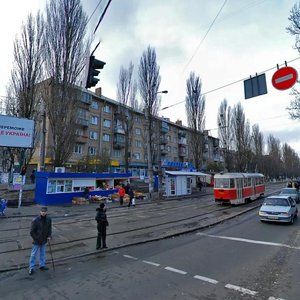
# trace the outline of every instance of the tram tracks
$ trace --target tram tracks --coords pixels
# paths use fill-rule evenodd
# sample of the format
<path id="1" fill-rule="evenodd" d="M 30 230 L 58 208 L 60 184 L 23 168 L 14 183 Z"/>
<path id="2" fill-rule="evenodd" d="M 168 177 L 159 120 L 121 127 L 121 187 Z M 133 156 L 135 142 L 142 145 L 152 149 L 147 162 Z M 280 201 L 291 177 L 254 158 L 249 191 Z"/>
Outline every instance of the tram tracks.
<path id="1" fill-rule="evenodd" d="M 143 206 L 131 209 L 122 208 L 122 211 L 111 209 L 109 217 L 111 225 L 108 230 L 108 234 L 107 239 L 110 249 L 115 249 L 136 244 L 143 243 L 194 231 L 217 223 L 259 206 L 260 202 L 257 201 L 237 207 L 217 205 L 213 202 L 211 196 L 206 198 L 202 198 L 200 203 L 195 201 L 195 199 L 186 201 L 179 201 L 175 204 L 162 206 Z M 53 253 L 57 262 L 69 259 L 91 255 L 96 255 L 103 251 L 95 251 L 96 235 L 97 235 L 94 217 L 84 217 L 84 218 L 71 221 L 62 220 L 54 223 L 54 238 L 51 244 Z M 31 247 L 30 240 L 28 236 L 28 226 L 10 229 L 18 231 L 18 235 L 12 236 L 0 239 L 0 261 L 7 263 L 1 263 L 0 272 L 11 271 L 27 267 Z M 179 212 L 184 210 L 183 215 Z M 164 213 L 160 216 L 158 213 Z M 1 247 L 6 244 L 5 248 Z M 113 227 L 114 231 L 110 231 Z"/>

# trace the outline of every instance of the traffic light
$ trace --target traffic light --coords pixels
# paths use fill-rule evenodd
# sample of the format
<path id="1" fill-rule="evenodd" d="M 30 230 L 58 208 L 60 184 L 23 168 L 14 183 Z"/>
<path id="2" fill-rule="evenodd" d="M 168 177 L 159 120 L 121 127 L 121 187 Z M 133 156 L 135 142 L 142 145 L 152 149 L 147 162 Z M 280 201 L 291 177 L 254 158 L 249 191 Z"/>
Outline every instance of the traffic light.
<path id="1" fill-rule="evenodd" d="M 22 166 L 20 173 L 20 175 L 24 176 L 25 175 L 26 175 L 27 168 L 24 164 L 24 166 Z"/>
<path id="2" fill-rule="evenodd" d="M 95 57 L 94 56 L 90 56 L 89 62 L 88 73 L 86 83 L 86 88 L 89 88 L 97 85 L 99 79 L 95 77 L 98 76 L 100 72 L 98 69 L 103 69 L 103 68 L 106 63 L 102 61 L 95 59 Z"/>

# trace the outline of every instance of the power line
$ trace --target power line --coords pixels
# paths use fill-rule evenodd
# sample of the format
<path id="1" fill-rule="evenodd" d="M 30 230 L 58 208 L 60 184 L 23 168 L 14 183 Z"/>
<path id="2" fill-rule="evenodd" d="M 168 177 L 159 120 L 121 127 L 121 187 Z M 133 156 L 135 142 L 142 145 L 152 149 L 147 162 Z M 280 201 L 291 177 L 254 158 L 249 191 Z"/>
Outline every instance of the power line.
<path id="1" fill-rule="evenodd" d="M 209 27 L 207 31 L 202 39 L 196 48 L 196 49 L 186 65 L 185 66 L 182 72 L 183 73 L 186 69 L 187 67 L 191 62 L 195 56 L 198 51 L 200 47 L 204 41 L 209 32 L 214 24 L 217 18 L 221 12 L 227 1 L 228 0 L 225 0 L 223 4 L 217 14 L 212 22 Z"/>
<path id="2" fill-rule="evenodd" d="M 97 5 L 96 7 L 88 19 L 87 24 L 89 23 L 92 17 L 98 8 L 102 1 L 103 0 L 100 0 Z"/>
<path id="3" fill-rule="evenodd" d="M 102 20 L 103 19 L 106 12 L 112 0 L 109 0 L 101 16 L 100 17 L 99 21 L 98 22 L 94 31 L 94 35 L 97 30 Z"/>
<path id="4" fill-rule="evenodd" d="M 208 91 L 201 94 L 204 95 L 205 95 L 216 91 L 227 87 L 232 85 L 243 81 L 247 79 L 248 79 L 248 77 L 246 78 L 240 79 L 230 83 L 224 85 Z M 167 109 L 182 103 L 186 101 L 184 100 L 181 101 L 169 106 L 166 106 L 159 111 Z M 272 67 L 263 71 L 262 71 L 256 74 L 260 74 L 265 73 L 272 70 L 277 68 L 277 66 L 276 67 Z M 300 59 L 300 57 L 293 59 L 287 62 L 288 63 L 290 63 L 295 61 L 299 59 Z M 287 64 L 285 63 L 278 65 L 278 66 L 282 66 Z"/>

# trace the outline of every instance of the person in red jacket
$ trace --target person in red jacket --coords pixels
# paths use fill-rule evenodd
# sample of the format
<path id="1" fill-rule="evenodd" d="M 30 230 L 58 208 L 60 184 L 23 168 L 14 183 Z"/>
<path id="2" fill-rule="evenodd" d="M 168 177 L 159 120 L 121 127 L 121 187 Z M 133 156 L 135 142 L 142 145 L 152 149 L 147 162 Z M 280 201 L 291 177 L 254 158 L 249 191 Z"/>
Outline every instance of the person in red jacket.
<path id="1" fill-rule="evenodd" d="M 118 192 L 120 200 L 120 205 L 123 205 L 123 199 L 125 195 L 125 189 L 123 184 L 119 189 Z"/>

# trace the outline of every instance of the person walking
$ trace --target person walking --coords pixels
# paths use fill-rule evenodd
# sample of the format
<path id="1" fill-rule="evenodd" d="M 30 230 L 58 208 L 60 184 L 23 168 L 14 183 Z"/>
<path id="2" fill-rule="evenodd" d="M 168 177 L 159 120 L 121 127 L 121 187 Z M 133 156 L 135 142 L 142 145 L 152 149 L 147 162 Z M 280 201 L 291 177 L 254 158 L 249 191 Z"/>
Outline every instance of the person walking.
<path id="1" fill-rule="evenodd" d="M 52 231 L 52 222 L 51 218 L 47 214 L 48 212 L 47 207 L 42 207 L 40 211 L 40 215 L 32 221 L 31 226 L 30 234 L 33 240 L 33 243 L 29 263 L 29 275 L 32 275 L 34 272 L 35 262 L 38 250 L 40 255 L 39 264 L 40 270 L 48 270 L 48 267 L 46 267 L 46 243 L 51 239 Z"/>
<path id="2" fill-rule="evenodd" d="M 118 192 L 120 200 L 120 204 L 122 207 L 123 203 L 123 200 L 126 192 L 125 191 L 124 185 L 123 185 L 119 188 Z"/>
<path id="3" fill-rule="evenodd" d="M 97 228 L 98 232 L 96 249 L 99 250 L 101 247 L 101 241 L 102 243 L 102 248 L 107 248 L 106 241 L 106 227 L 110 225 L 109 224 L 107 220 L 105 205 L 104 203 L 101 203 L 99 208 L 96 209 L 97 213 L 96 214 L 95 220 L 97 221 Z"/>
<path id="4" fill-rule="evenodd" d="M 134 197 L 134 192 L 132 188 L 131 189 L 130 187 L 128 192 L 129 198 L 128 206 L 129 208 L 132 204 L 132 201 Z"/>
<path id="5" fill-rule="evenodd" d="M 33 169 L 31 175 L 30 174 L 31 184 L 33 184 L 35 183 L 35 169 Z"/>

